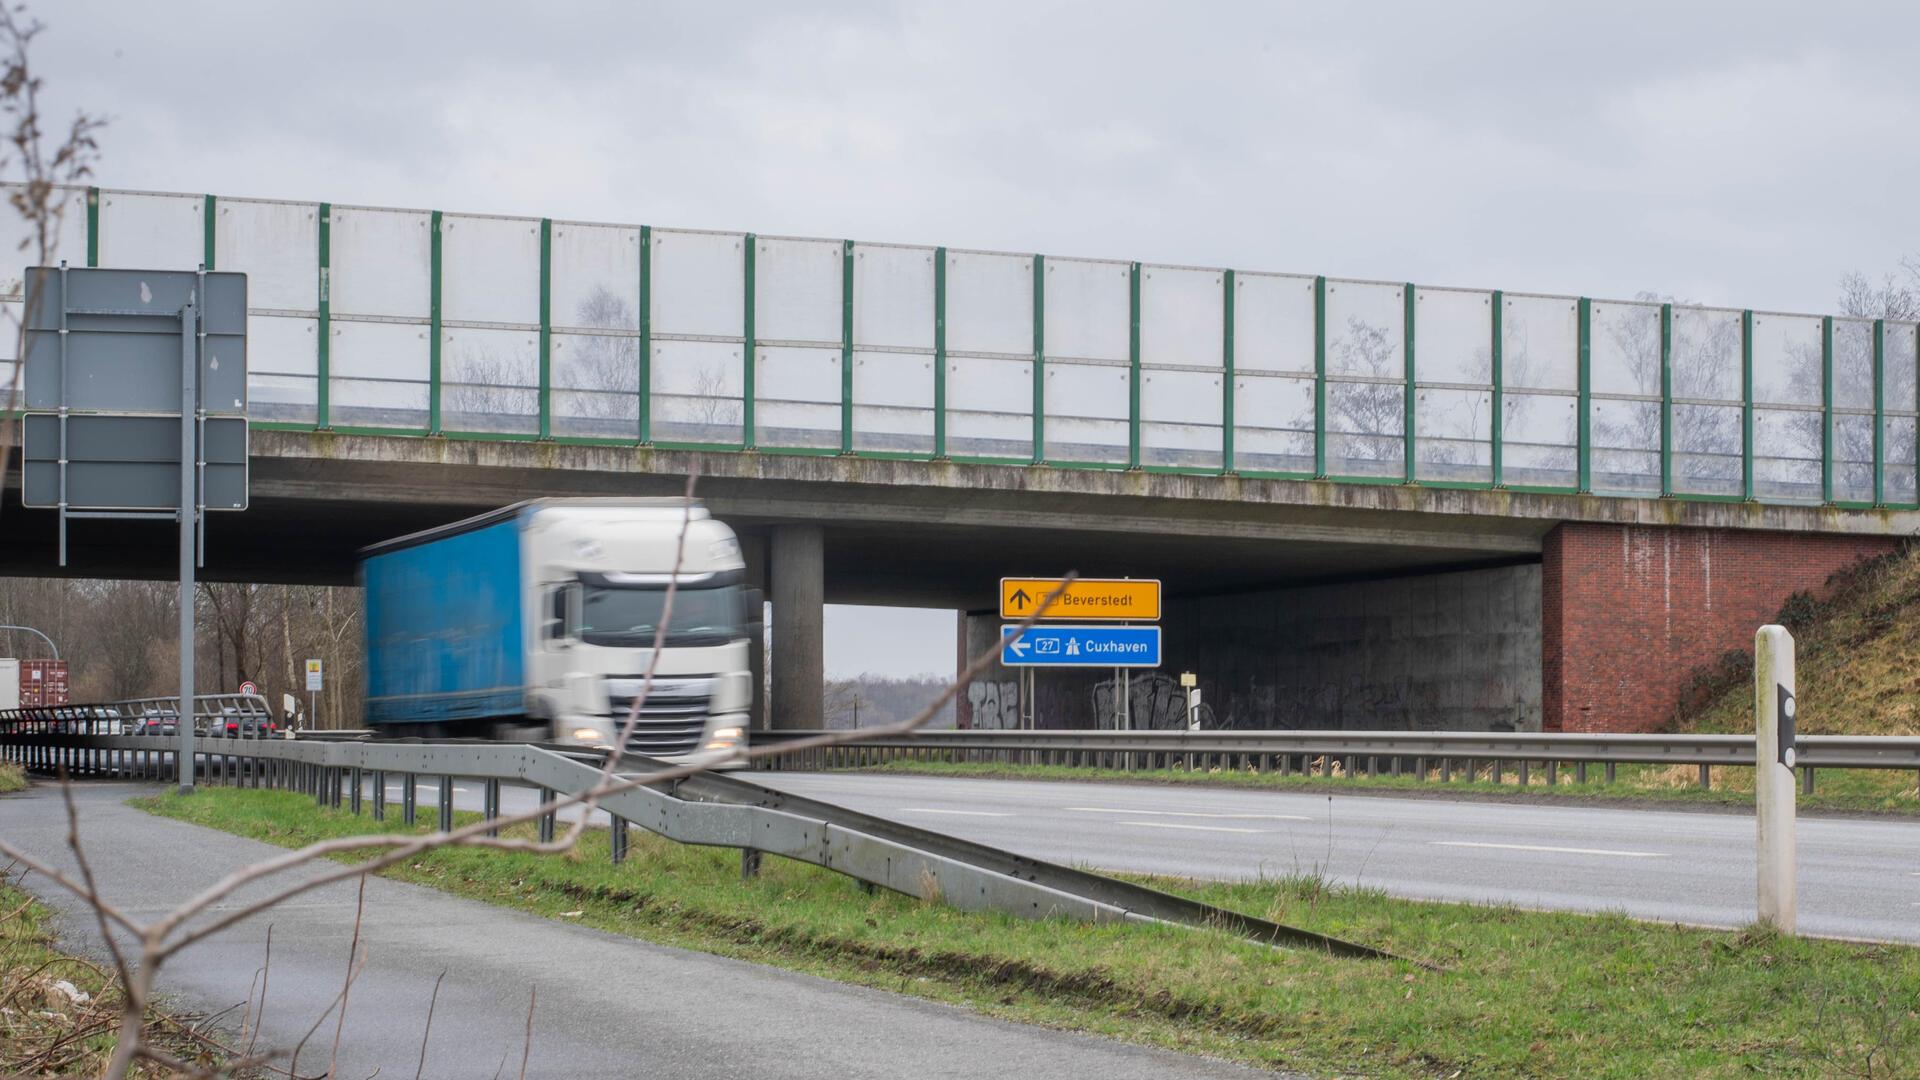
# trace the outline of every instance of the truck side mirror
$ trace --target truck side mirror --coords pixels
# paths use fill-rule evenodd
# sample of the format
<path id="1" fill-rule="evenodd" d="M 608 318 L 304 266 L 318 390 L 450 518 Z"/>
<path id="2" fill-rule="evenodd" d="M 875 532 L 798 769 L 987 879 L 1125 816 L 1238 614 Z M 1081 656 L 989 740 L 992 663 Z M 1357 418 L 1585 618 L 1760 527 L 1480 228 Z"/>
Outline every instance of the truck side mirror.
<path id="1" fill-rule="evenodd" d="M 549 596 L 547 618 L 543 621 L 542 636 L 547 640 L 561 646 L 566 645 L 567 629 L 567 602 L 568 588 L 563 586 L 554 588 Z"/>

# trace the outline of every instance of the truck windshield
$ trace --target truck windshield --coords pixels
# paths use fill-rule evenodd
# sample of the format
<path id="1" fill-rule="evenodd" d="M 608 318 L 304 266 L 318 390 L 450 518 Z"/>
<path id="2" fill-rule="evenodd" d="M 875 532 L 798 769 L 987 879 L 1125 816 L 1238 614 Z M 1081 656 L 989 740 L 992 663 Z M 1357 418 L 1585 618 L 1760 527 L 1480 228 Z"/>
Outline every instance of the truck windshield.
<path id="1" fill-rule="evenodd" d="M 666 598 L 665 586 L 617 586 L 585 585 L 580 639 L 587 644 L 618 647 L 647 647 L 653 644 Z M 747 636 L 742 622 L 741 589 L 736 585 L 706 588 L 680 588 L 675 595 L 665 647 L 692 647 L 721 645 Z"/>

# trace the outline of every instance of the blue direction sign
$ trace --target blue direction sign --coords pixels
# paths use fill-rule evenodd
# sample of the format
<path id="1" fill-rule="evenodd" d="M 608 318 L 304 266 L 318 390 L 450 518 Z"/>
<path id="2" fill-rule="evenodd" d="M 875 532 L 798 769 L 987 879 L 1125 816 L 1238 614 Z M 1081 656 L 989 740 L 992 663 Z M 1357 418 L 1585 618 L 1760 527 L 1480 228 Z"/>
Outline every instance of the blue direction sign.
<path id="1" fill-rule="evenodd" d="M 1015 642 L 1016 626 L 1004 625 L 1001 663 L 1006 666 L 1115 667 L 1153 668 L 1161 665 L 1161 632 L 1158 626 L 1033 625 Z"/>

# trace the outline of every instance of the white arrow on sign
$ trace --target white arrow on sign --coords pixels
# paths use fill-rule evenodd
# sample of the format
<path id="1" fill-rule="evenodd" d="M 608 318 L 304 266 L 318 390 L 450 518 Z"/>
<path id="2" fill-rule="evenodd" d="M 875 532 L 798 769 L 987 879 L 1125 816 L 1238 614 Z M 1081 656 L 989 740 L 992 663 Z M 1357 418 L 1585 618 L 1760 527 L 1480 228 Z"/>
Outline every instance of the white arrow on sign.
<path id="1" fill-rule="evenodd" d="M 1025 640 L 1018 640 L 1011 643 L 1009 647 L 1014 653 L 1018 657 L 1024 658 L 1030 646 Z"/>

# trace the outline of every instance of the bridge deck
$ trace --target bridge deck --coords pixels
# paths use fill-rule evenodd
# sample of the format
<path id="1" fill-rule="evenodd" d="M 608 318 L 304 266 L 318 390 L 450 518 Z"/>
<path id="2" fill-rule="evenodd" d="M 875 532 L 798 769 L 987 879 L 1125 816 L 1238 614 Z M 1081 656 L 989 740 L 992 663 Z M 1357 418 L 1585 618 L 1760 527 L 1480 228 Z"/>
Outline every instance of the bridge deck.
<path id="1" fill-rule="evenodd" d="M 190 195 L 73 189 L 63 227 L 64 256 L 87 265 L 240 270 L 251 275 L 250 415 L 259 427 L 366 434 L 1011 465 L 1565 495 L 1864 508 L 1920 509 L 1916 464 L 1920 339 L 1913 324 L 1239 271 L 886 244 Z"/>

